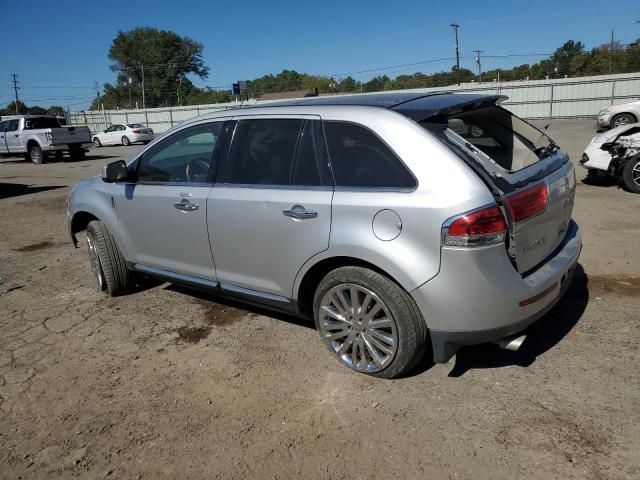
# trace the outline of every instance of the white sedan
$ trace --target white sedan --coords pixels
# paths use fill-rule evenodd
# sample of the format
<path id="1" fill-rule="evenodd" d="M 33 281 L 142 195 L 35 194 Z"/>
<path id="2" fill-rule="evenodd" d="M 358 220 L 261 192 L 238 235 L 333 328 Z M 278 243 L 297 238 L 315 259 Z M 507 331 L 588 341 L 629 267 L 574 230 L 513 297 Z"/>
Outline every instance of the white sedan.
<path id="1" fill-rule="evenodd" d="M 640 101 L 636 101 L 632 102 L 608 107 L 599 112 L 597 118 L 597 127 L 603 127 L 614 128 L 638 122 L 640 119 Z"/>
<path id="2" fill-rule="evenodd" d="M 120 144 L 126 146 L 137 142 L 148 143 L 155 138 L 153 130 L 141 124 L 134 123 L 132 124 L 116 124 L 112 125 L 102 132 L 97 133 L 93 135 L 93 142 L 95 147 Z"/>

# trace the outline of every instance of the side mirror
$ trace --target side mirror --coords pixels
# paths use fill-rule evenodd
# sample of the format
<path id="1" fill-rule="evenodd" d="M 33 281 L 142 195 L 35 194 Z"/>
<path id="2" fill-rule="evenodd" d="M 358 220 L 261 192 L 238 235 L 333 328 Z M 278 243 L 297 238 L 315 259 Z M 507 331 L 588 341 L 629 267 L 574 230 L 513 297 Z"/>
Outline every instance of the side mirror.
<path id="1" fill-rule="evenodd" d="M 125 181 L 128 176 L 127 167 L 125 161 L 121 160 L 113 162 L 107 164 L 102 167 L 102 181 L 112 183 L 114 182 Z"/>

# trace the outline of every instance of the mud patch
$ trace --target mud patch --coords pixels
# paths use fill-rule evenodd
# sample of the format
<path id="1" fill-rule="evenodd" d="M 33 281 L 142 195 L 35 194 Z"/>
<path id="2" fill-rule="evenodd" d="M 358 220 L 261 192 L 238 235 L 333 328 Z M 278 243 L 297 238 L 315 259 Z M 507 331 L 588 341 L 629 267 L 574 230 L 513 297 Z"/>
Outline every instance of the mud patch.
<path id="1" fill-rule="evenodd" d="M 209 327 L 200 327 L 182 326 L 177 331 L 180 341 L 187 343 L 197 343 L 210 335 L 212 329 Z"/>
<path id="2" fill-rule="evenodd" d="M 26 202 L 18 202 L 19 205 L 31 206 L 36 207 L 39 209 L 57 212 L 60 213 L 64 213 L 66 209 L 67 195 L 50 198 L 42 198 Z"/>
<path id="3" fill-rule="evenodd" d="M 36 243 L 17 248 L 11 250 L 18 252 L 30 252 L 42 250 L 55 247 L 57 244 L 51 241 L 48 240 Z"/>
<path id="4" fill-rule="evenodd" d="M 635 277 L 623 275 L 618 275 L 614 274 L 610 275 L 605 274 L 603 275 L 589 275 L 588 280 L 588 287 L 591 295 L 601 295 L 612 294 L 622 296 L 635 296 L 640 295 L 640 277 Z"/>
<path id="5" fill-rule="evenodd" d="M 206 323 L 211 326 L 227 326 L 239 322 L 245 317 L 251 315 L 251 313 L 247 311 L 211 301 L 208 301 L 203 299 L 199 299 L 195 302 L 203 308 Z"/>

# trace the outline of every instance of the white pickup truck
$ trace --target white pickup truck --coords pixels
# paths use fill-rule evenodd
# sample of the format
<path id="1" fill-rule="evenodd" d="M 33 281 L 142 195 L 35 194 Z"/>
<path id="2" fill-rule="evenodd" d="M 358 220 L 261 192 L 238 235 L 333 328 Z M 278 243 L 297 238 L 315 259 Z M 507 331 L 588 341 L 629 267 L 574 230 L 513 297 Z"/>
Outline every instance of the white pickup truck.
<path id="1" fill-rule="evenodd" d="M 50 154 L 55 155 L 56 159 L 62 159 L 64 152 L 68 151 L 72 160 L 84 160 L 86 151 L 92 145 L 90 132 L 87 127 L 61 126 L 59 121 L 55 116 L 37 115 L 22 115 L 0 121 L 0 156 L 22 156 L 36 164 L 44 163 Z"/>

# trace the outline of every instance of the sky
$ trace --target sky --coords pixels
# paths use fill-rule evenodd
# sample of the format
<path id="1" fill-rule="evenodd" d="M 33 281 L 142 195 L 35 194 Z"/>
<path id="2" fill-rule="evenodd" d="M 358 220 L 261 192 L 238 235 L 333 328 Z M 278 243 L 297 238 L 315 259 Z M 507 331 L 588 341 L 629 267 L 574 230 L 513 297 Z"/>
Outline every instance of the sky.
<path id="1" fill-rule="evenodd" d="M 475 70 L 474 50 L 483 50 L 483 70 L 534 62 L 549 54 L 568 39 L 581 41 L 589 48 L 608 42 L 613 28 L 615 39 L 624 44 L 640 38 L 640 1 L 612 4 L 601 0 L 469 1 L 380 1 L 376 0 L 268 1 L 245 0 L 234 2 L 183 0 L 123 1 L 115 2 L 0 0 L 0 31 L 6 48 L 0 49 L 0 105 L 5 105 L 14 99 L 12 74 L 16 74 L 21 87 L 20 98 L 28 105 L 61 105 L 72 110 L 86 109 L 95 94 L 94 81 L 100 85 L 115 80 L 107 54 L 115 33 L 143 26 L 172 30 L 204 44 L 204 59 L 211 72 L 207 79 L 191 78 L 196 85 L 230 89 L 231 83 L 289 69 L 306 73 L 339 76 L 349 74 L 364 82 L 377 74 L 395 75 L 420 71 L 427 73 L 451 69 L 454 45 L 451 23 L 459 23 L 461 66 Z M 420 65 L 381 70 L 372 69 L 437 60 L 445 60 Z M 30 28 L 34 12 L 38 20 L 38 28 Z M 523 55 L 520 57 L 490 58 L 494 55 Z"/>

